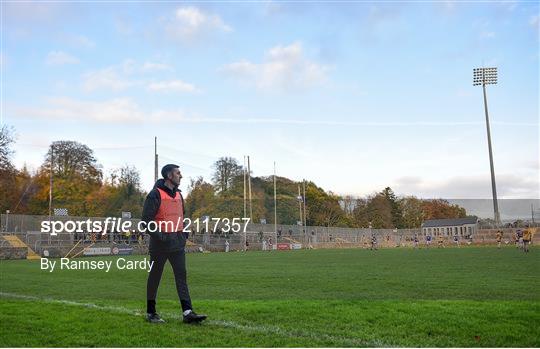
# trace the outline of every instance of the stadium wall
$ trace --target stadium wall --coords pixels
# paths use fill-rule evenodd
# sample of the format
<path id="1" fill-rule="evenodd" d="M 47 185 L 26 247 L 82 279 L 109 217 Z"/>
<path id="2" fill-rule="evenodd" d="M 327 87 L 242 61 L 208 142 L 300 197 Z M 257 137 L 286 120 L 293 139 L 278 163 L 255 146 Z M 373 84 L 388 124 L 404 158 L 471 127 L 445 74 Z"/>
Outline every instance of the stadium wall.
<path id="1" fill-rule="evenodd" d="M 278 232 L 274 232 L 274 224 L 248 224 L 246 233 L 226 234 L 213 234 L 203 231 L 190 234 L 190 240 L 185 249 L 189 252 L 212 251 L 224 251 L 227 240 L 230 251 L 277 249 L 279 244 L 280 249 L 313 248 L 370 248 L 372 233 L 376 236 L 378 248 L 412 247 L 414 235 L 418 234 L 419 246 L 425 246 L 425 236 L 421 228 L 415 229 L 362 229 L 331 227 L 309 226 L 304 229 L 300 226 L 278 225 Z M 9 229 L 9 234 L 14 234 L 38 254 L 43 255 L 45 250 L 50 257 L 63 257 L 72 249 L 77 246 L 73 253 L 80 252 L 87 248 L 104 246 L 112 248 L 116 246 L 129 245 L 133 250 L 132 254 L 147 254 L 149 237 L 145 234 L 132 234 L 128 236 L 114 233 L 103 236 L 86 232 L 80 233 L 60 233 L 56 236 L 40 232 L 41 222 L 49 220 L 49 216 L 13 215 L 1 215 L 1 227 Z M 491 245 L 496 244 L 496 233 L 499 229 L 480 229 L 469 239 L 460 235 L 460 245 Z M 104 221 L 104 217 L 91 217 L 55 216 L 53 220 L 93 221 L 97 220 Z M 503 243 L 513 243 L 514 235 L 516 228 L 503 228 Z M 455 246 L 451 236 L 443 236 L 445 246 Z M 540 242 L 536 234 L 533 238 L 533 244 Z M 437 237 L 433 237 L 432 247 L 437 245 Z M 2 243 L 0 250 L 6 250 L 9 246 Z M 14 258 L 19 258 L 17 253 L 11 252 Z M 132 219 L 134 225 L 140 220 Z"/>

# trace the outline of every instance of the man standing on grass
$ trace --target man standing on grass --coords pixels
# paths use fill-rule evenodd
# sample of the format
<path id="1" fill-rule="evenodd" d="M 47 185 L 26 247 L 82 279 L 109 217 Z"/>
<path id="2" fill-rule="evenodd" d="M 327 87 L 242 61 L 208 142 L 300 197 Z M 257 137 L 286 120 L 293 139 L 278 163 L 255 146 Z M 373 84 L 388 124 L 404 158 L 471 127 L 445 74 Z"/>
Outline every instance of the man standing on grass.
<path id="1" fill-rule="evenodd" d="M 161 323 L 165 322 L 156 311 L 156 300 L 157 292 L 164 267 L 168 259 L 173 269 L 177 291 L 183 313 L 183 323 L 198 323 L 206 319 L 207 315 L 198 315 L 193 311 L 187 283 L 185 257 L 185 247 L 188 236 L 188 232 L 183 232 L 184 206 L 184 200 L 178 187 L 182 176 L 178 165 L 167 164 L 160 170 L 163 178 L 158 180 L 145 199 L 142 217 L 142 221 L 147 223 L 147 231 L 150 237 L 149 251 L 152 265 L 147 282 L 147 321 L 154 323 Z M 152 221 L 156 223 L 157 231 L 153 225 L 148 225 Z"/>
<path id="2" fill-rule="evenodd" d="M 517 232 L 518 238 L 518 248 L 522 249 L 523 250 L 524 248 L 523 239 L 524 233 L 523 235 L 523 230 L 519 229 Z"/>
<path id="3" fill-rule="evenodd" d="M 498 250 L 499 249 L 501 248 L 501 244 L 503 236 L 503 232 L 500 230 L 498 230 L 496 234 L 496 238 Z"/>
<path id="4" fill-rule="evenodd" d="M 377 250 L 377 238 L 375 234 L 376 233 L 372 233 L 371 244 L 371 248 L 369 249 L 373 250 Z"/>
<path id="5" fill-rule="evenodd" d="M 454 242 L 458 248 L 459 247 L 460 247 L 459 241 L 459 237 L 457 233 L 456 233 L 453 238 Z"/>
<path id="6" fill-rule="evenodd" d="M 515 238 L 516 248 L 520 249 L 522 244 L 523 233 L 521 229 L 517 229 L 517 230 L 515 234 Z"/>
<path id="7" fill-rule="evenodd" d="M 529 224 L 527 228 L 524 232 L 523 235 L 523 248 L 524 252 L 528 253 L 529 251 L 529 246 L 532 240 L 532 238 L 534 234 L 535 229 L 531 228 Z"/>
<path id="8" fill-rule="evenodd" d="M 428 247 L 431 245 L 432 237 L 429 233 L 426 237 L 426 247 L 430 248 Z"/>
<path id="9" fill-rule="evenodd" d="M 439 235 L 438 239 L 437 243 L 438 241 L 438 248 L 442 248 L 440 247 L 444 248 L 445 247 L 444 244 L 444 240 L 442 235 Z"/>

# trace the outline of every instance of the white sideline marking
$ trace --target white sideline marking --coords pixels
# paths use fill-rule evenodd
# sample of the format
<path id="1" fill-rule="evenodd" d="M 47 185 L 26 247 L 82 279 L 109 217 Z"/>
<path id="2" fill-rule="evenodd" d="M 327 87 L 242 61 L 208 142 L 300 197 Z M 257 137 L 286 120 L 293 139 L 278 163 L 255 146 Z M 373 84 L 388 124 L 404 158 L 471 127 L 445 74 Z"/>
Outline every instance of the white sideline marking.
<path id="1" fill-rule="evenodd" d="M 232 321 L 224 320 L 207 320 L 206 324 L 246 331 L 259 332 L 268 334 L 269 333 L 291 338 L 298 338 L 298 337 L 316 340 L 326 340 L 334 342 L 339 342 L 353 346 L 382 347 L 392 347 L 378 340 L 370 341 L 366 341 L 354 338 L 329 335 L 315 332 L 309 332 L 300 330 L 288 331 L 276 326 L 256 325 L 243 325 Z M 0 292 L 0 296 L 14 298 L 29 300 L 34 300 L 43 302 L 83 307 L 137 316 L 141 316 L 145 313 L 136 310 L 117 306 L 104 306 L 91 303 L 84 303 L 66 300 L 47 298 L 3 292 Z M 165 317 L 182 320 L 182 316 L 175 313 L 162 313 Z"/>

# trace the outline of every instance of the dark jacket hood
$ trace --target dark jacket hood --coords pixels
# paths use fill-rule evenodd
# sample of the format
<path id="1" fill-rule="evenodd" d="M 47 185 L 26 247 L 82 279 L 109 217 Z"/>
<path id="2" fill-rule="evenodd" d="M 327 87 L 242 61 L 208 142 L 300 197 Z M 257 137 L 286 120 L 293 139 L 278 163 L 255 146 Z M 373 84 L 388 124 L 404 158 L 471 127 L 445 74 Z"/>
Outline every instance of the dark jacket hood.
<path id="1" fill-rule="evenodd" d="M 154 185 L 153 189 L 159 188 L 169 193 L 173 194 L 172 197 L 176 191 L 181 192 L 181 191 L 176 185 L 173 190 L 172 190 L 165 185 L 165 179 L 161 178 L 162 179 L 158 179 Z"/>

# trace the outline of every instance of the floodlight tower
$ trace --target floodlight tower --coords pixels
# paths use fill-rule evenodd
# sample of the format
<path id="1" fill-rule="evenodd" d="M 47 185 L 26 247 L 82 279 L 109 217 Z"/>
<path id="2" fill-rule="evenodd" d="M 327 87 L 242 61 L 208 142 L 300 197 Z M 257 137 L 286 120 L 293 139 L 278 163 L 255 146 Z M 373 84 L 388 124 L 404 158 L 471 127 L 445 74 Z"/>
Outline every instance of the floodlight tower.
<path id="1" fill-rule="evenodd" d="M 485 112 L 487 132 L 489 155 L 491 175 L 492 192 L 493 196 L 494 216 L 495 223 L 498 225 L 500 224 L 500 216 L 498 207 L 496 187 L 494 168 L 492 150 L 490 127 L 488 113 L 487 99 L 486 92 L 486 85 L 493 84 L 497 84 L 497 70 L 496 66 L 491 68 L 477 68 L 473 69 L 473 86 L 481 85 L 483 89 L 483 93 Z"/>

